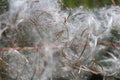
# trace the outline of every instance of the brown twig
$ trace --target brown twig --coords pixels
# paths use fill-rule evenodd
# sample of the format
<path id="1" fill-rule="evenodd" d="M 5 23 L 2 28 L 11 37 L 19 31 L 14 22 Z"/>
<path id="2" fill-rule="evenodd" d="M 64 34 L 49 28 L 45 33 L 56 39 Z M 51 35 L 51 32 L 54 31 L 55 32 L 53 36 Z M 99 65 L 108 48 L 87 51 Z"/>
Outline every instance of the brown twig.
<path id="1" fill-rule="evenodd" d="M 116 4 L 115 0 L 111 0 L 112 4 L 115 5 L 116 5 Z"/>
<path id="2" fill-rule="evenodd" d="M 38 50 L 36 49 L 41 49 L 41 46 L 31 46 L 29 47 L 2 47 L 1 46 L 0 51 L 7 51 L 11 49 L 18 50 L 36 50 L 34 49 Z M 100 41 L 102 42 L 98 42 L 97 45 L 111 46 L 120 47 L 120 43 L 116 42 L 104 41 Z M 73 45 L 68 44 L 67 47 L 74 46 L 84 46 L 86 49 L 86 47 L 88 43 L 88 40 L 86 43 L 72 44 Z M 52 45 L 51 48 L 53 49 L 57 49 L 63 47 L 62 45 Z"/>
<path id="3" fill-rule="evenodd" d="M 18 50 L 32 50 L 37 49 L 35 50 L 42 48 L 38 46 L 33 46 L 31 47 L 20 47 L 10 48 L 8 47 L 0 48 L 0 51 L 7 51 L 11 49 Z"/>

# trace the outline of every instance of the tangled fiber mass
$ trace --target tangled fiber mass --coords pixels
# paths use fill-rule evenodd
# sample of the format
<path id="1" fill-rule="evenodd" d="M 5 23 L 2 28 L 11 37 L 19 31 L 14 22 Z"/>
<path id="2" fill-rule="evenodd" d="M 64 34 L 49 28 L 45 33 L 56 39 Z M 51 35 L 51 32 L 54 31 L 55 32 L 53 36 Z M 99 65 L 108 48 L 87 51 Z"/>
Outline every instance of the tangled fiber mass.
<path id="1" fill-rule="evenodd" d="M 82 6 L 74 9 L 67 9 L 65 10 L 61 9 L 62 4 L 61 4 L 60 0 L 9 0 L 9 11 L 4 13 L 0 15 L 0 62 L 1 66 L 0 67 L 1 75 L 0 80 L 2 80 L 7 77 L 11 80 L 68 80 L 88 80 L 89 76 L 92 74 L 98 75 L 99 74 L 105 77 L 113 76 L 120 79 L 119 75 L 120 73 L 120 35 L 120 6 L 115 6 L 105 7 L 97 9 L 89 10 L 84 9 Z"/>

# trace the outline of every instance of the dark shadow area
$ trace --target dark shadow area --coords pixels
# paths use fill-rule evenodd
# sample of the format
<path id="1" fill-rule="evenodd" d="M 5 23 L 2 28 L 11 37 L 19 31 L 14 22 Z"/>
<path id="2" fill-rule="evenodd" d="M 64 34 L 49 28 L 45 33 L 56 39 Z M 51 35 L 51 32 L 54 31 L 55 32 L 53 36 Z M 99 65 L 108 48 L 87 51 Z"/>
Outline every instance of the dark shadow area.
<path id="1" fill-rule="evenodd" d="M 98 75 L 92 74 L 92 76 L 88 79 L 91 80 L 103 80 L 103 76 L 102 75 Z"/>

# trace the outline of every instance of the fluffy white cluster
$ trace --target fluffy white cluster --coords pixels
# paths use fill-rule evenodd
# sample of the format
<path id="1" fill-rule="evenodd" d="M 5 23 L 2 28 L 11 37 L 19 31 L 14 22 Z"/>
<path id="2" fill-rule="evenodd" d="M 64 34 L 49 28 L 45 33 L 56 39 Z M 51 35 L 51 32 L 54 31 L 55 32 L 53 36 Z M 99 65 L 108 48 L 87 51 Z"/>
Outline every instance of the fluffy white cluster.
<path id="1" fill-rule="evenodd" d="M 74 75 L 76 79 L 80 76 L 77 75 L 83 74 L 80 70 L 91 72 L 94 73 L 101 72 L 99 73 L 105 76 L 111 75 L 113 73 L 117 74 L 119 69 L 120 63 L 120 54 L 119 56 L 120 49 L 118 48 L 113 49 L 113 52 L 109 51 L 105 51 L 108 46 L 104 45 L 99 45 L 98 42 L 104 40 L 105 40 L 111 36 L 111 29 L 116 27 L 119 31 L 120 29 L 120 7 L 118 6 L 105 7 L 103 8 L 91 10 L 87 10 L 80 6 L 80 7 L 75 9 L 61 10 L 61 7 L 59 3 L 59 0 L 9 0 L 10 5 L 9 12 L 7 13 L 9 16 L 7 21 L 12 29 L 18 29 L 18 31 L 22 24 L 22 28 L 26 27 L 32 29 L 31 31 L 25 31 L 28 33 L 33 36 L 34 36 L 33 45 L 34 46 L 41 46 L 39 47 L 41 48 L 36 51 L 33 50 L 24 52 L 25 51 L 22 51 L 10 50 L 7 55 L 11 55 L 9 58 L 9 65 L 14 72 L 12 75 L 13 78 L 17 78 L 23 80 L 48 80 L 52 78 L 53 77 L 66 77 L 70 76 L 69 72 Z M 96 65 L 91 65 L 94 58 L 95 60 Z M 13 55 L 12 53 L 20 54 L 17 56 Z M 94 66 L 95 68 L 92 72 L 91 70 Z M 69 78 L 73 79 L 75 78 L 73 77 L 69 77 Z M 23 43 L 19 43 L 17 44 L 21 44 Z M 100 51 L 104 50 L 104 52 Z M 15 58 L 18 57 L 20 58 Z"/>

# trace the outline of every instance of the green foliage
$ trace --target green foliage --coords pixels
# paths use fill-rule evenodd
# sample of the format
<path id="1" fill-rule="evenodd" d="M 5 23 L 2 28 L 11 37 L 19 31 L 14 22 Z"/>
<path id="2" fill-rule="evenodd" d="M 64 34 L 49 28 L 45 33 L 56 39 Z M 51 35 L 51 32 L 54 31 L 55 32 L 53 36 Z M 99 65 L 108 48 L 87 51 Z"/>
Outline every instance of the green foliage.
<path id="1" fill-rule="evenodd" d="M 110 0 L 62 0 L 65 7 L 72 8 L 73 8 L 77 7 L 81 5 L 85 7 L 86 8 L 91 8 L 100 7 L 108 5 L 112 5 L 114 3 Z M 120 1 L 118 0 L 114 0 L 116 5 L 119 5 L 120 3 Z"/>
<path id="2" fill-rule="evenodd" d="M 64 4 L 64 6 L 68 7 L 72 7 L 73 8 L 77 6 L 79 6 L 79 0 L 62 0 Z M 78 3 L 77 4 L 77 2 L 78 2 Z"/>
<path id="3" fill-rule="evenodd" d="M 0 14 L 8 10 L 8 5 L 9 7 L 8 2 L 7 0 L 0 0 Z"/>
<path id="4" fill-rule="evenodd" d="M 118 37 L 119 37 L 119 30 L 115 29 L 112 29 L 111 32 L 113 36 Z"/>
<path id="5" fill-rule="evenodd" d="M 111 30 L 111 34 L 112 34 L 110 38 L 109 37 L 109 41 L 114 42 L 117 40 L 117 41 L 120 40 L 120 31 L 118 29 L 114 28 Z"/>

